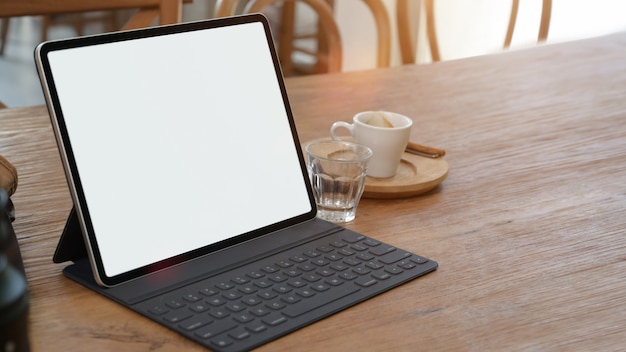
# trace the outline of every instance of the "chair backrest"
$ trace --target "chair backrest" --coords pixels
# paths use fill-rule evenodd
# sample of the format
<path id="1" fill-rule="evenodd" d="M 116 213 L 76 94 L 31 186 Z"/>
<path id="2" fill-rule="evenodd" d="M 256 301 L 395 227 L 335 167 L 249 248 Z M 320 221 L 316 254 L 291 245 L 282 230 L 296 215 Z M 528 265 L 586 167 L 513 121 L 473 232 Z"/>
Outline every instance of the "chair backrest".
<path id="1" fill-rule="evenodd" d="M 335 21 L 332 9 L 328 3 L 322 0 L 297 0 L 305 3 L 311 7 L 318 16 L 326 40 L 325 40 L 328 50 L 328 56 L 325 58 L 317 58 L 325 61 L 328 72 L 337 72 L 341 71 L 342 63 L 342 49 L 341 38 L 338 26 Z M 238 0 L 223 0 L 216 14 L 217 17 L 224 17 L 234 15 L 238 5 Z M 257 0 L 251 2 L 250 6 L 244 11 L 248 13 L 260 12 L 268 6 L 275 3 L 282 2 L 291 0 Z"/>
<path id="2" fill-rule="evenodd" d="M 147 27 L 151 25 L 158 16 L 160 24 L 171 24 L 180 22 L 182 17 L 182 4 L 183 0 L 2 0 L 2 4 L 0 7 L 0 17 L 32 16 L 62 14 L 93 11 L 115 10 L 124 9 L 135 8 L 140 9 L 121 29 L 133 29 Z M 185 0 L 185 2 L 190 2 L 193 0 Z"/>
<path id="3" fill-rule="evenodd" d="M 377 40 L 378 44 L 377 63 L 377 67 L 387 67 L 390 65 L 391 49 L 391 27 L 389 15 L 384 4 L 381 0 L 363 0 L 370 10 L 373 16 L 377 30 L 378 39 Z"/>
<path id="4" fill-rule="evenodd" d="M 397 0 L 397 11 L 398 33 L 402 58 L 402 62 L 405 64 L 415 63 L 415 41 L 412 34 L 413 30 L 411 23 L 412 14 L 410 7 L 410 0 Z M 438 41 L 436 32 L 434 0 L 424 0 L 424 9 L 426 13 L 426 31 L 432 60 L 435 62 L 441 60 Z M 540 24 L 537 41 L 542 42 L 547 39 L 551 17 L 552 4 L 552 0 L 542 0 L 542 8 Z M 505 48 L 509 48 L 511 44 L 516 24 L 519 5 L 519 0 L 512 0 L 512 5 L 506 34 L 503 46 Z"/>
<path id="5" fill-rule="evenodd" d="M 244 11 L 249 13 L 262 11 L 265 7 L 275 3 L 284 3 L 283 12 L 289 6 L 293 12 L 293 5 L 299 1 L 308 5 L 318 15 L 321 31 L 317 38 L 324 42 L 318 45 L 318 50 L 327 56 L 321 59 L 326 61 L 328 72 L 336 72 L 341 70 L 342 54 L 342 43 L 339 29 L 334 17 L 333 10 L 329 0 L 256 0 L 251 2 L 249 7 Z M 386 67 L 390 66 L 391 48 L 391 21 L 386 8 L 382 0 L 363 0 L 373 17 L 377 33 L 377 55 L 376 62 L 378 67 Z M 279 55 L 284 66 L 290 66 L 291 49 L 298 50 L 292 46 L 294 37 L 292 33 L 285 33 L 285 31 L 293 30 L 293 18 L 287 18 L 283 13 L 279 43 Z M 236 9 L 241 7 L 238 0 L 223 0 L 217 12 L 218 17 L 228 16 L 234 14 Z"/>

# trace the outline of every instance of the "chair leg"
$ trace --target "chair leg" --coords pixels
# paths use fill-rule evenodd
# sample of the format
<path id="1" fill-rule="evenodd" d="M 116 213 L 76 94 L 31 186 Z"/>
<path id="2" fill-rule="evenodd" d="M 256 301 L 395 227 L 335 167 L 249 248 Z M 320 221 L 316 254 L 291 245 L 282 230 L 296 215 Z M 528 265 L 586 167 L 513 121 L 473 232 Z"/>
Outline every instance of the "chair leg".
<path id="1" fill-rule="evenodd" d="M 4 17 L 6 18 L 1 18 L 2 23 L 0 31 L 0 56 L 4 54 L 4 51 L 8 36 L 9 23 L 10 19 L 9 17 Z"/>
<path id="2" fill-rule="evenodd" d="M 285 75 L 291 75 L 293 69 L 292 54 L 294 48 L 293 43 L 294 39 L 295 17 L 295 2 L 285 1 L 282 6 L 282 10 L 279 36 L 278 51 L 279 59 Z"/>

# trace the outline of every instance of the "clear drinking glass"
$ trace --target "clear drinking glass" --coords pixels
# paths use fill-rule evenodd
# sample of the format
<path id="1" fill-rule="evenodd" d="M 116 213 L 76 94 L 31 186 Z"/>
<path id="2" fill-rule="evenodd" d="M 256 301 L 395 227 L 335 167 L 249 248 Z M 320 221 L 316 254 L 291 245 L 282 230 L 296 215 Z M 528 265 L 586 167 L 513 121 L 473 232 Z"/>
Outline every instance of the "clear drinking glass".
<path id="1" fill-rule="evenodd" d="M 323 141 L 309 144 L 305 147 L 308 157 L 308 172 L 317 205 L 317 216 L 322 219 L 333 222 L 349 222 L 355 218 L 358 204 L 363 193 L 365 185 L 367 164 L 372 155 L 372 151 L 367 147 L 349 142 L 337 141 Z"/>

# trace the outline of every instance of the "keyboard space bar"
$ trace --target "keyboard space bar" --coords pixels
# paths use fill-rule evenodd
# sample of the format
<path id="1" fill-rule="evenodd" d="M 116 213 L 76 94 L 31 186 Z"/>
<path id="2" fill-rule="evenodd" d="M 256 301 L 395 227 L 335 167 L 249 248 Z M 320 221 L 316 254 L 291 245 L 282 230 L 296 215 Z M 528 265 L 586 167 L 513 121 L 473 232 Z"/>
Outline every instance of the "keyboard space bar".
<path id="1" fill-rule="evenodd" d="M 347 296 L 360 290 L 357 286 L 345 289 L 333 289 L 316 295 L 289 307 L 286 308 L 281 312 L 288 317 L 293 318 L 325 305 L 336 300 Z"/>

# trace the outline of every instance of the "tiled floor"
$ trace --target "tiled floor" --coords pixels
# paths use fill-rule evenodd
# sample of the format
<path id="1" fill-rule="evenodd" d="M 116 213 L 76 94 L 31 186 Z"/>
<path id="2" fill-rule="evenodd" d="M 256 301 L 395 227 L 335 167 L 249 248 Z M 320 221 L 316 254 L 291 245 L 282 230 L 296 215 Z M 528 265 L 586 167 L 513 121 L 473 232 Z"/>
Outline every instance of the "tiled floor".
<path id="1" fill-rule="evenodd" d="M 41 41 L 41 22 L 39 17 L 21 17 L 11 19 L 7 42 L 5 48 L 4 53 L 0 58 L 0 99 L 7 107 L 19 107 L 45 104 L 34 61 L 34 50 Z M 76 36 L 76 32 L 70 26 L 54 26 L 48 32 L 48 39 L 57 39 L 67 37 Z M 102 25 L 91 25 L 86 29 L 86 33 L 95 33 L 102 30 Z"/>
<path id="2" fill-rule="evenodd" d="M 44 103 L 35 67 L 33 56 L 34 49 L 39 42 L 40 34 L 40 24 L 37 18 L 25 17 L 11 20 L 10 27 L 4 53 L 0 58 L 0 99 L 6 106 L 13 107 L 35 105 Z"/>

